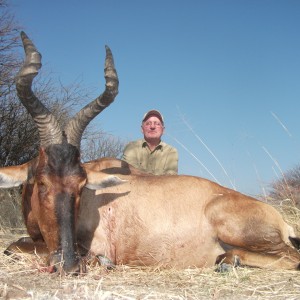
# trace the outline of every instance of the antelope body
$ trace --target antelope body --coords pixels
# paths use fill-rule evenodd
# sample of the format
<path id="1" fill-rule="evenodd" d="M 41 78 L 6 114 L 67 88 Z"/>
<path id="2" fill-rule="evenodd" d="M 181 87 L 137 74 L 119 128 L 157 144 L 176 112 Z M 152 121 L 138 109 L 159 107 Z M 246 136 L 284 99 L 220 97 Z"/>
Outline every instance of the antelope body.
<path id="1" fill-rule="evenodd" d="M 110 49 L 106 47 L 106 60 L 105 69 L 106 87 L 104 93 L 81 110 L 62 130 L 53 116 L 35 96 L 31 89 L 32 80 L 41 66 L 41 57 L 36 48 L 23 32 L 22 38 L 26 55 L 26 60 L 16 79 L 19 98 L 35 120 L 39 131 L 41 142 L 39 156 L 28 163 L 18 166 L 0 168 L 0 187 L 9 187 L 23 184 L 22 208 L 25 222 L 30 239 L 22 239 L 8 248 L 7 253 L 36 248 L 45 250 L 49 255 L 49 264 L 53 266 L 59 263 L 64 271 L 78 273 L 85 269 L 82 255 L 92 254 L 98 256 L 104 256 L 114 264 L 171 267 L 181 268 L 194 267 L 208 267 L 218 263 L 240 264 L 264 268 L 299 269 L 300 256 L 298 252 L 300 240 L 278 212 L 271 206 L 205 179 L 197 177 L 180 175 L 172 176 L 155 176 L 143 174 L 131 166 L 117 159 L 105 158 L 86 163 L 80 163 L 80 142 L 82 133 L 87 125 L 93 118 L 113 101 L 118 92 L 118 79 Z"/>

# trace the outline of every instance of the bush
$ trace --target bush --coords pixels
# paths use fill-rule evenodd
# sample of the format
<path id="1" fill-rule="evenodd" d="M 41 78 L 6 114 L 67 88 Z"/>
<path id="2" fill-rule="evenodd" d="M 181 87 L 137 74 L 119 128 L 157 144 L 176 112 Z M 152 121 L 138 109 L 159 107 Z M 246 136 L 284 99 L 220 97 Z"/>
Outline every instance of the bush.
<path id="1" fill-rule="evenodd" d="M 24 224 L 21 206 L 21 188 L 12 188 L 10 189 L 0 189 L 0 227 L 7 229 L 21 229 L 21 230 L 25 228 L 25 224 Z"/>
<path id="2" fill-rule="evenodd" d="M 290 199 L 294 205 L 298 208 L 300 208 L 300 165 L 298 165 L 284 174 L 283 174 L 282 178 L 279 179 L 273 182 L 271 185 L 270 197 L 276 202 L 280 202 L 287 199 Z"/>

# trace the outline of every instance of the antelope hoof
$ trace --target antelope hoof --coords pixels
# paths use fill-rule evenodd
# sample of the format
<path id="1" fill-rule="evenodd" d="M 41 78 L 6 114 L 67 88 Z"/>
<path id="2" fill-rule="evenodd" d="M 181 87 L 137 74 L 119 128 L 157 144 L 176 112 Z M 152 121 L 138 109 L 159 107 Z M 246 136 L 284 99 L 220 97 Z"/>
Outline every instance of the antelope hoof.
<path id="1" fill-rule="evenodd" d="M 216 272 L 225 273 L 223 272 L 228 272 L 232 270 L 232 268 L 235 268 L 241 266 L 241 261 L 239 256 L 238 255 L 234 255 L 231 259 L 226 256 L 226 253 L 223 254 L 218 256 L 216 260 L 217 268 L 216 267 Z"/>

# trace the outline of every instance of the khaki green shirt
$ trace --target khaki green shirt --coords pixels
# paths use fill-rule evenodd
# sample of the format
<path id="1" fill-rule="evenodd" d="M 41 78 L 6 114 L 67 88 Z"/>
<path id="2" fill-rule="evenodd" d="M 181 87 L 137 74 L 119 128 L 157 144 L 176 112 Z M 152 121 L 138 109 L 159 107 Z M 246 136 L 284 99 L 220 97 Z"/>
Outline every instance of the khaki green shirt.
<path id="1" fill-rule="evenodd" d="M 152 151 L 149 148 L 145 140 L 141 139 L 136 141 L 131 142 L 126 146 L 124 150 L 122 159 L 139 170 L 156 175 L 162 175 L 167 174 L 176 175 L 178 172 L 178 154 L 177 150 L 164 142 L 161 141 L 159 145 Z"/>

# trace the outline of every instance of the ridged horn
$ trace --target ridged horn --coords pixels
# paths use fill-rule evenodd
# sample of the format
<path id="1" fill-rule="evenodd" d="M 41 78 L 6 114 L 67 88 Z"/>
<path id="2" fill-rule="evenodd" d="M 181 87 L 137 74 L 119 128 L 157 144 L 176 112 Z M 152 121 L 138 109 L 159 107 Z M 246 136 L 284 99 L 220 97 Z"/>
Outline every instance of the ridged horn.
<path id="1" fill-rule="evenodd" d="M 90 122 L 103 110 L 111 104 L 114 100 L 118 93 L 118 87 L 119 83 L 117 73 L 115 69 L 113 57 L 112 53 L 109 47 L 105 46 L 106 50 L 105 69 L 104 71 L 105 75 L 106 84 L 105 85 L 105 90 L 102 94 L 79 111 L 68 123 L 65 128 L 65 133 L 67 137 L 68 142 L 73 145 L 80 149 L 80 144 L 82 135 L 85 129 Z"/>
<path id="2" fill-rule="evenodd" d="M 37 74 L 42 65 L 41 62 L 41 54 L 37 50 L 33 43 L 24 32 L 21 32 L 21 37 L 26 56 L 24 64 L 15 78 L 17 93 L 20 100 L 32 117 L 38 128 L 41 146 L 46 147 L 52 144 L 60 144 L 62 141 L 62 133 L 59 125 L 56 119 L 34 94 L 32 90 L 32 83 L 34 78 Z"/>

